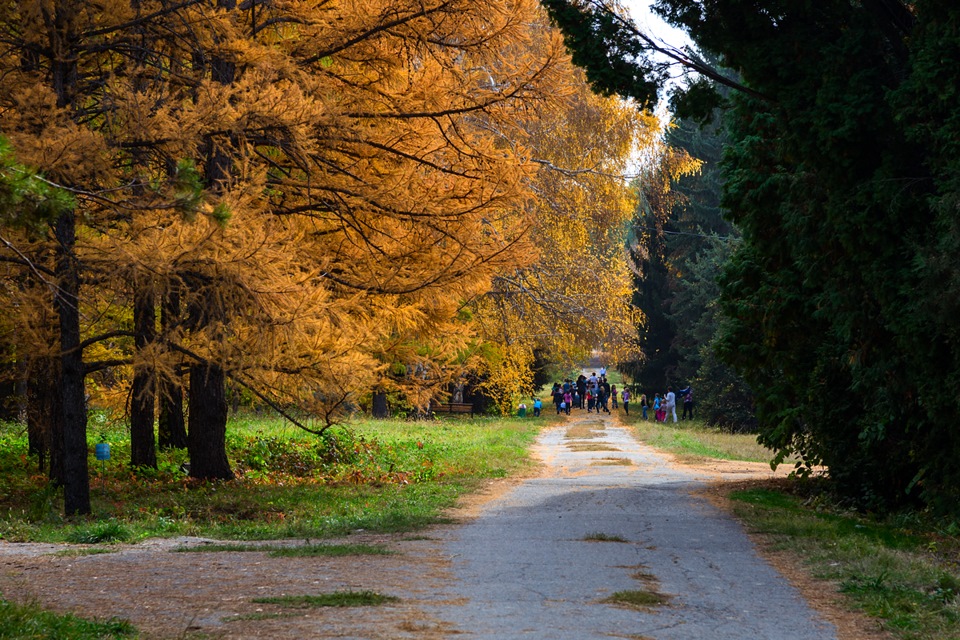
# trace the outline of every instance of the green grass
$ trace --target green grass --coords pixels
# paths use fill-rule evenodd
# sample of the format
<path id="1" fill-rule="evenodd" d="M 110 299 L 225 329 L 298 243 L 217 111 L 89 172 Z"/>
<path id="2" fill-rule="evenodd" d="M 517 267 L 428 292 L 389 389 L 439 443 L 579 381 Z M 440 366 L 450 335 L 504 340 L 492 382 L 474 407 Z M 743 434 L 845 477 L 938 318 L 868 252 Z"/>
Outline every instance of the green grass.
<path id="1" fill-rule="evenodd" d="M 67 542 L 78 544 L 92 544 L 111 543 L 128 541 L 132 535 L 130 529 L 112 519 L 105 522 L 99 522 L 89 525 L 78 526 L 72 529 L 66 537 Z"/>
<path id="2" fill-rule="evenodd" d="M 769 462 L 773 457 L 773 453 L 756 442 L 756 436 L 749 434 L 732 434 L 708 427 L 701 421 L 697 420 L 661 423 L 650 420 L 644 421 L 637 412 L 621 418 L 625 424 L 631 426 L 638 437 L 652 446 L 690 460 L 701 460 L 710 458 L 759 462 Z"/>
<path id="3" fill-rule="evenodd" d="M 260 604 L 271 604 L 294 608 L 337 607 L 375 606 L 400 600 L 398 598 L 369 591 L 341 591 L 324 594 L 314 595 L 291 595 L 255 598 L 252 602 Z"/>
<path id="4" fill-rule="evenodd" d="M 71 614 L 57 614 L 44 610 L 34 604 L 16 604 L 0 598 L 0 638 L 14 640 L 23 640 L 45 638 L 55 638 L 59 640 L 104 640 L 136 637 L 137 631 L 129 622 L 116 619 L 102 621 L 85 619 Z"/>
<path id="5" fill-rule="evenodd" d="M 905 640 L 956 640 L 960 635 L 960 575 L 957 562 L 960 550 L 955 537 L 944 536 L 928 524 L 913 518 L 909 529 L 897 522 L 878 521 L 826 507 L 812 508 L 798 497 L 773 489 L 760 488 L 735 492 L 731 495 L 737 516 L 753 531 L 767 535 L 776 549 L 802 557 L 813 576 L 839 586 L 839 591 L 847 596 L 851 605 L 882 621 L 884 627 L 896 637 Z"/>
<path id="6" fill-rule="evenodd" d="M 128 468 L 129 441 L 125 425 L 100 425 L 113 454 L 102 477 L 100 464 L 92 459 L 94 445 L 101 432 L 89 437 L 93 517 L 67 519 L 62 516 L 62 497 L 35 468 L 35 461 L 27 456 L 26 436 L 21 426 L 0 423 L 0 518 L 0 538 L 9 541 L 69 542 L 90 544 L 186 535 L 245 541 L 281 538 L 318 539 L 346 535 L 354 531 L 389 532 L 415 531 L 429 524 L 446 521 L 443 511 L 487 479 L 509 476 L 531 466 L 528 451 L 538 431 L 551 420 L 472 418 L 411 422 L 397 420 L 365 421 L 333 429 L 322 439 L 300 430 L 281 419 L 245 417 L 232 420 L 228 426 L 228 454 L 238 479 L 230 482 L 196 482 L 186 477 L 180 466 L 187 459 L 184 451 L 160 452 L 159 470 L 137 473 Z"/>

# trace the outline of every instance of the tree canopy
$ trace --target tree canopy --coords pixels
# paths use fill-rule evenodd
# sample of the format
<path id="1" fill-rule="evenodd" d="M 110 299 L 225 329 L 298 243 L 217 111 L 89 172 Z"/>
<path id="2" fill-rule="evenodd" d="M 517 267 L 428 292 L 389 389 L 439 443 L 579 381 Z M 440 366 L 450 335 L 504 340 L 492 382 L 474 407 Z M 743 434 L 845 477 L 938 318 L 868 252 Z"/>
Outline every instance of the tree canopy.
<path id="1" fill-rule="evenodd" d="M 270 406 L 309 429 L 321 431 L 363 403 L 373 389 L 394 389 L 415 407 L 427 404 L 480 355 L 496 352 L 528 365 L 532 350 L 565 346 L 575 351 L 598 333 L 621 334 L 631 318 L 623 255 L 617 248 L 629 210 L 629 187 L 620 179 L 624 160 L 655 131 L 651 119 L 590 94 L 534 0 L 368 1 L 350 3 L 118 0 L 96 3 L 36 1 L 10 4 L 0 11 L 0 39 L 3 43 L 0 129 L 39 188 L 1 188 L 3 333 L 7 373 L 26 380 L 29 422 L 38 447 L 49 452 L 51 478 L 65 486 L 67 513 L 88 511 L 86 416 L 89 406 L 112 408 L 130 415 L 133 466 L 155 466 L 154 416 L 159 412 L 161 443 L 189 447 L 192 477 L 232 478 L 224 447 L 228 391 Z M 535 340 L 557 303 L 592 312 L 588 329 L 563 324 L 561 340 Z M 535 283 L 546 275 L 565 279 L 571 295 L 557 298 L 554 287 Z M 67 206 L 21 206 L 22 198 L 51 203 L 42 186 Z M 583 296 L 604 285 L 604 304 L 586 307 Z M 522 298 L 533 305 L 502 305 Z"/>

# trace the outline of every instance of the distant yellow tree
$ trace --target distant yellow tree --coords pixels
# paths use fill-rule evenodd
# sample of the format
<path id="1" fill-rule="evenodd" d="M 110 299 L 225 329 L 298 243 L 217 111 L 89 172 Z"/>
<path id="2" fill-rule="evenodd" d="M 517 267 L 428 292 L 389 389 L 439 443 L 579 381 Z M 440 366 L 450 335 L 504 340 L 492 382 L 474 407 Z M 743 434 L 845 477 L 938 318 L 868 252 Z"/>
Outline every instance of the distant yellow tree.
<path id="1" fill-rule="evenodd" d="M 496 274 L 491 292 L 475 301 L 484 339 L 495 344 L 502 357 L 491 360 L 485 385 L 504 411 L 532 391 L 534 351 L 545 354 L 550 361 L 569 368 L 583 361 L 592 349 L 603 349 L 614 361 L 637 350 L 637 324 L 643 321 L 640 311 L 632 306 L 633 276 L 628 250 L 631 219 L 639 205 L 638 178 L 630 172 L 688 171 L 695 167 L 663 146 L 662 125 L 658 118 L 618 99 L 593 96 L 581 72 L 570 68 L 562 97 L 542 107 L 535 116 L 522 122 L 530 160 L 540 167 L 528 184 L 537 196 L 531 203 L 529 237 L 536 249 L 536 260 L 528 266 Z"/>

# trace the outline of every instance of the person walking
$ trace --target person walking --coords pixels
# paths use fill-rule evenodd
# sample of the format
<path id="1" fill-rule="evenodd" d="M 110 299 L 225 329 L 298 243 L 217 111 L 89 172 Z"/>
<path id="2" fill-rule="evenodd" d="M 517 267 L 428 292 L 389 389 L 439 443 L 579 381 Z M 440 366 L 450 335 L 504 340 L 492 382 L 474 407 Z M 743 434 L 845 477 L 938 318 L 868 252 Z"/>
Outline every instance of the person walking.
<path id="1" fill-rule="evenodd" d="M 629 415 L 629 404 L 631 396 L 630 392 L 628 388 L 624 388 L 621 393 L 622 401 L 625 415 Z"/>
<path id="2" fill-rule="evenodd" d="M 663 414 L 661 404 L 662 406 L 662 402 L 659 393 L 657 393 L 654 398 L 653 405 L 654 417 L 656 422 L 661 422 Z"/>
<path id="3" fill-rule="evenodd" d="M 598 392 L 597 409 L 598 414 L 601 409 L 606 413 L 611 413 L 608 407 L 609 393 L 609 389 L 601 386 Z"/>
<path id="4" fill-rule="evenodd" d="M 641 394 L 639 399 L 642 415 L 642 420 L 648 420 L 648 400 L 646 394 Z"/>
<path id="5" fill-rule="evenodd" d="M 678 392 L 678 393 L 683 399 L 683 409 L 681 417 L 682 420 L 693 419 L 693 402 L 692 387 L 688 386 L 687 388 Z"/>
<path id="6" fill-rule="evenodd" d="M 615 411 L 618 407 L 618 393 L 615 385 L 611 385 L 610 389 L 611 399 L 611 408 Z"/>
<path id="7" fill-rule="evenodd" d="M 673 423 L 677 423 L 678 420 L 676 410 L 676 396 L 671 387 L 668 387 L 668 391 L 665 398 L 665 413 L 671 415 L 672 415 Z M 666 414 L 664 420 L 666 422 Z"/>

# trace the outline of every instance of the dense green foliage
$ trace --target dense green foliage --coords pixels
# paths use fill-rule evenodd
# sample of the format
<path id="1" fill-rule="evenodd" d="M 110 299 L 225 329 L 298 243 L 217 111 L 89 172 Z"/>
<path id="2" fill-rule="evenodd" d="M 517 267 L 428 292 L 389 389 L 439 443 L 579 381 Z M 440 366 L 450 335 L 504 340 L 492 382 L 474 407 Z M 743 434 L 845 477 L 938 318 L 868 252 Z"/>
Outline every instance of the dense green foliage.
<path id="1" fill-rule="evenodd" d="M 736 71 L 749 91 L 732 92 L 727 113 L 731 142 L 725 153 L 725 209 L 744 236 L 722 278 L 724 324 L 720 356 L 737 367 L 755 392 L 761 441 L 784 455 L 799 454 L 809 464 L 826 464 L 837 488 L 864 507 L 881 507 L 920 501 L 943 511 L 960 511 L 960 432 L 955 428 L 960 407 L 960 351 L 956 340 L 958 301 L 957 131 L 956 102 L 960 9 L 945 0 L 920 0 L 908 6 L 899 0 L 788 2 L 660 0 L 656 8 L 671 22 L 687 29 L 697 44 Z"/>

